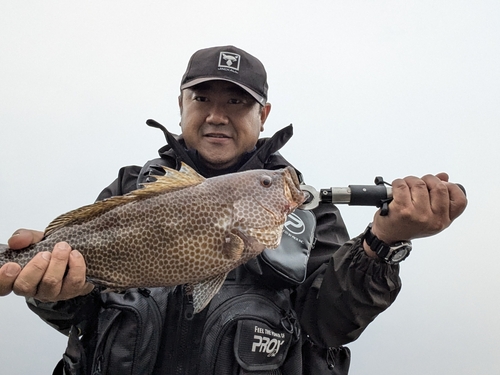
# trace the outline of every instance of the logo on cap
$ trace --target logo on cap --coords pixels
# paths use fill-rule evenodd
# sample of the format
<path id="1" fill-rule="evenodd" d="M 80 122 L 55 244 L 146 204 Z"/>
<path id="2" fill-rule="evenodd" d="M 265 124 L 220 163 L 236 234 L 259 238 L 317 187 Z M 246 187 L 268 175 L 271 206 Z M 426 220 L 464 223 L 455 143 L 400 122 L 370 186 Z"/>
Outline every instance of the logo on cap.
<path id="1" fill-rule="evenodd" d="M 240 59 L 240 55 L 235 53 L 229 52 L 223 52 L 225 51 L 221 52 L 220 53 L 218 66 L 219 70 L 223 70 L 237 72 L 239 71 Z"/>

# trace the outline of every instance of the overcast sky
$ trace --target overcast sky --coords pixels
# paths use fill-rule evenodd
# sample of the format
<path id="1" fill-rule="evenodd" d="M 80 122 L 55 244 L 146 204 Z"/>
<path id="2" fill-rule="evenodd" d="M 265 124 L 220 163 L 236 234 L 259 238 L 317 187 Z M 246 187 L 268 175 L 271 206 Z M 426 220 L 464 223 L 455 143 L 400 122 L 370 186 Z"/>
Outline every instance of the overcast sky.
<path id="1" fill-rule="evenodd" d="M 497 0 L 347 1 L 170 1 L 5 1 L 0 2 L 0 240 L 3 244 L 18 227 L 42 229 L 57 215 L 93 201 L 101 190 L 114 179 L 120 166 L 147 162 L 164 143 L 162 132 L 144 125 L 148 118 L 156 119 L 174 132 L 179 132 L 178 86 L 190 55 L 196 50 L 207 46 L 233 44 L 259 57 L 268 70 L 269 98 L 273 106 L 264 137 L 293 122 L 295 135 L 282 152 L 305 176 L 307 183 L 318 188 L 372 183 L 377 174 L 387 179 L 445 171 L 468 189 L 469 205 L 466 211 L 449 229 L 435 237 L 414 241 L 414 251 L 402 265 L 403 290 L 394 305 L 374 321 L 357 342 L 352 343 L 351 375 L 500 374 L 499 263 L 498 235 L 500 138 L 500 4 Z M 0 299 L 0 373 L 5 374 L 50 374 L 65 349 L 66 339 L 25 308 L 24 299 L 13 295 Z M 340 208 L 352 237 L 360 233 L 371 220 L 375 209 L 345 206 Z"/>

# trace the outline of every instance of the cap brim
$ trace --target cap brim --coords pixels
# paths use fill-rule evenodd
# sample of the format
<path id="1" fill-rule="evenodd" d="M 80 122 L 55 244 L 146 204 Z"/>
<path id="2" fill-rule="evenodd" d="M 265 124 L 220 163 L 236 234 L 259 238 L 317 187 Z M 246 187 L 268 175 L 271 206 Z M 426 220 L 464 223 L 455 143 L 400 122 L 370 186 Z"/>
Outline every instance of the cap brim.
<path id="1" fill-rule="evenodd" d="M 203 78 L 198 78 L 190 81 L 182 85 L 181 85 L 180 89 L 183 90 L 204 82 L 217 80 L 230 82 L 240 87 L 250 94 L 260 105 L 264 106 L 266 102 L 266 99 L 260 95 L 250 88 L 233 80 L 228 79 L 219 77 L 201 77 Z"/>

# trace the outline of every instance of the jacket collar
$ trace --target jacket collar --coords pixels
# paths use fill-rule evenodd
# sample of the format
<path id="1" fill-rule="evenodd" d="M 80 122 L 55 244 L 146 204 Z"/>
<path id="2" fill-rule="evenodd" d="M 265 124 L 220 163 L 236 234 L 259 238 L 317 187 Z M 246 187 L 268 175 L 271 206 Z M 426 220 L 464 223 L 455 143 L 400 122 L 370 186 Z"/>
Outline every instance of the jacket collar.
<path id="1" fill-rule="evenodd" d="M 289 141 L 293 134 L 293 127 L 290 123 L 290 125 L 278 131 L 271 138 L 262 138 L 258 140 L 255 150 L 246 155 L 240 163 L 229 170 L 221 171 L 219 174 L 255 169 L 259 169 L 268 167 L 273 169 L 283 167 L 290 164 L 277 152 Z M 159 128 L 164 132 L 167 144 L 158 150 L 158 152 L 161 158 L 170 159 L 175 162 L 175 166 L 179 169 L 181 162 L 184 162 L 206 177 L 209 177 L 201 164 L 198 160 L 197 152 L 193 150 L 187 150 L 182 137 L 171 133 L 162 125 L 153 120 L 148 120 L 147 124 L 151 126 Z"/>

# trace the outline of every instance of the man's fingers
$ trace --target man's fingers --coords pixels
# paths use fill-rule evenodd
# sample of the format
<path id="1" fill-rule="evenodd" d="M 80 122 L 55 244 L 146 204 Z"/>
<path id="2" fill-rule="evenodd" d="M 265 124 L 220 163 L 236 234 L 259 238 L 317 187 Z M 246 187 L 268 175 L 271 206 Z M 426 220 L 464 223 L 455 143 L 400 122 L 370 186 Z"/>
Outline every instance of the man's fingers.
<path id="1" fill-rule="evenodd" d="M 21 270 L 21 267 L 16 263 L 7 263 L 0 268 L 0 296 L 8 295 L 12 291 L 13 285 L 17 277 Z"/>
<path id="2" fill-rule="evenodd" d="M 401 209 L 411 203 L 411 195 L 410 190 L 408 185 L 404 179 L 397 179 L 392 182 L 393 200 L 394 201 L 390 203 L 394 206 L 395 205 L 401 206 Z"/>
<path id="3" fill-rule="evenodd" d="M 71 251 L 71 247 L 65 242 L 60 242 L 55 245 L 51 255 L 51 260 L 44 274 L 40 284 L 39 284 L 36 297 L 41 300 L 55 300 L 59 295 L 61 291 L 65 274 L 67 269 Z"/>
<path id="4" fill-rule="evenodd" d="M 451 183 L 446 183 L 449 191 L 450 203 L 450 216 L 451 220 L 454 220 L 463 213 L 467 205 L 467 200 L 466 196 L 464 192 L 458 185 Z"/>
<path id="5" fill-rule="evenodd" d="M 415 210 L 419 211 L 429 206 L 429 195 L 427 187 L 424 181 L 419 178 L 413 176 L 409 176 L 402 179 L 397 179 L 392 182 L 393 192 L 393 202 L 391 202 L 392 206 L 398 210 L 399 214 L 403 219 L 407 216 L 411 216 L 415 214 Z"/>
<path id="6" fill-rule="evenodd" d="M 449 180 L 449 175 L 447 173 L 443 172 L 436 174 L 436 177 L 443 181 L 448 182 Z"/>
<path id="7" fill-rule="evenodd" d="M 412 176 L 404 178 L 409 187 L 413 206 L 418 208 L 420 211 L 429 207 L 430 203 L 429 202 L 429 187 L 423 179 L 417 177 Z"/>
<path id="8" fill-rule="evenodd" d="M 92 284 L 86 282 L 86 270 L 84 258 L 78 251 L 72 251 L 71 247 L 65 241 L 56 244 L 52 252 L 40 252 L 22 269 L 17 263 L 9 263 L 0 268 L 0 296 L 6 295 L 13 291 L 17 295 L 36 298 L 43 301 L 53 301 L 73 298 L 73 297 L 91 292 L 93 288 Z M 9 248 L 16 250 L 23 249 L 42 240 L 44 236 L 43 232 L 24 229 L 18 229 L 8 241 Z"/>
<path id="9" fill-rule="evenodd" d="M 25 229 L 19 229 L 9 238 L 8 242 L 9 248 L 17 250 L 22 249 L 34 243 L 41 241 L 43 238 L 44 233 L 40 231 L 31 230 Z"/>
<path id="10" fill-rule="evenodd" d="M 440 173 L 435 176 L 430 175 L 424 176 L 422 179 L 426 182 L 429 187 L 431 205 L 434 213 L 445 213 L 451 222 L 463 213 L 467 205 L 467 199 L 464 191 L 456 184 L 448 182 L 449 178 L 446 173 Z"/>
<path id="11" fill-rule="evenodd" d="M 450 201 L 448 187 L 448 183 L 436 176 L 431 175 L 427 175 L 421 178 L 427 184 L 429 195 L 430 206 L 433 214 L 441 217 L 442 220 L 449 221 L 448 223 L 443 223 L 443 225 L 448 226 L 451 221 L 449 216 L 450 206 Z"/>
<path id="12" fill-rule="evenodd" d="M 467 202 L 465 195 L 458 185 L 448 182 L 449 177 L 445 172 L 435 175 L 427 175 L 421 178 L 411 176 L 393 181 L 393 200 L 389 206 L 389 215 L 383 217 L 375 215 L 372 230 L 382 241 L 389 243 L 399 240 L 406 240 L 430 236 L 440 232 L 451 224 L 465 209 Z"/>
<path id="13" fill-rule="evenodd" d="M 36 294 L 39 282 L 40 282 L 49 264 L 51 257 L 51 252 L 40 252 L 29 262 L 26 265 L 21 271 L 15 281 L 13 287 L 14 293 L 21 296 L 32 297 Z"/>
<path id="14" fill-rule="evenodd" d="M 68 299 L 76 296 L 90 293 L 94 286 L 90 283 L 86 282 L 86 268 L 83 256 L 78 251 L 74 250 L 70 253 L 68 271 L 66 275 L 60 292 L 59 299 Z"/>

